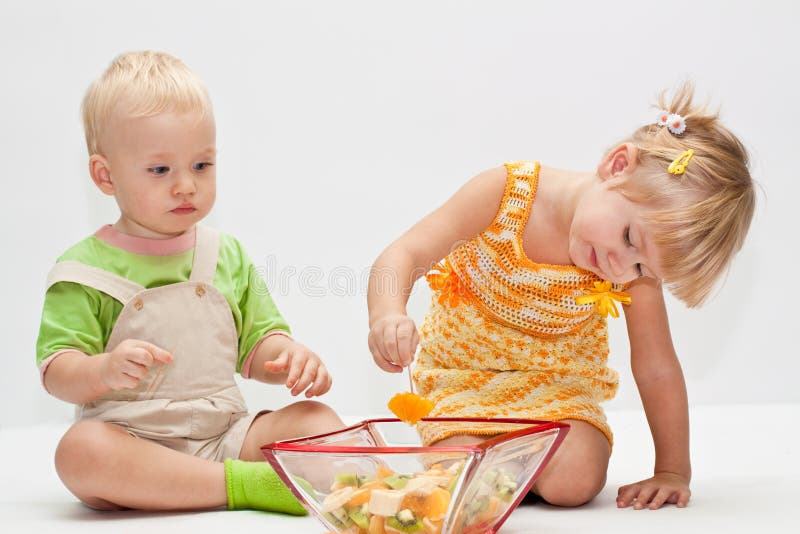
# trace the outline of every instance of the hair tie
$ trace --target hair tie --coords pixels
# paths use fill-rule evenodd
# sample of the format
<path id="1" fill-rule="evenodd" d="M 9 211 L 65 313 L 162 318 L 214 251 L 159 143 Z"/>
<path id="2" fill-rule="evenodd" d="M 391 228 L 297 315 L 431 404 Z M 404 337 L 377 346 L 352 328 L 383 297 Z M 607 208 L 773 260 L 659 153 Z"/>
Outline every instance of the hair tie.
<path id="1" fill-rule="evenodd" d="M 679 135 L 683 134 L 686 128 L 686 121 L 682 116 L 676 113 L 671 113 L 662 109 L 659 113 L 656 123 L 659 126 L 666 126 L 671 133 L 675 135 Z"/>

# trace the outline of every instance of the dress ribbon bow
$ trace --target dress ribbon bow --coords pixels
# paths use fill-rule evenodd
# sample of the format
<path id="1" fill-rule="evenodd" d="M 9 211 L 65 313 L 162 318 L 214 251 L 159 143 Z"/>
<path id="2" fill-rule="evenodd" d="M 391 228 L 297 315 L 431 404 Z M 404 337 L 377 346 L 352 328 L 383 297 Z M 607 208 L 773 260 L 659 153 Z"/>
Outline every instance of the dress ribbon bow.
<path id="1" fill-rule="evenodd" d="M 425 276 L 432 290 L 440 292 L 438 299 L 439 304 L 444 305 L 448 305 L 452 308 L 457 306 L 462 301 L 467 300 L 468 294 L 467 286 L 463 283 L 450 265 L 449 261 L 446 260 L 436 266 Z"/>
<path id="2" fill-rule="evenodd" d="M 604 281 L 594 282 L 594 287 L 589 289 L 584 289 L 585 294 L 575 297 L 576 304 L 581 305 L 594 303 L 595 311 L 603 317 L 610 315 L 615 318 L 619 317 L 619 313 L 614 302 L 615 300 L 628 306 L 631 302 L 631 297 L 626 293 L 611 290 L 612 282 Z"/>

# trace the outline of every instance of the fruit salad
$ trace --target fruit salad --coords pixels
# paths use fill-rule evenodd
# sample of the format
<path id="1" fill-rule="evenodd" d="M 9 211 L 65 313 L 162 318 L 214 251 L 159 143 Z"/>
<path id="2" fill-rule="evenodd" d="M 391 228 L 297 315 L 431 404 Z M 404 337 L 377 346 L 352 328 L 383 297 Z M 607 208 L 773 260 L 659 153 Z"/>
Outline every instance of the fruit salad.
<path id="1" fill-rule="evenodd" d="M 437 463 L 425 471 L 411 474 L 400 474 L 379 465 L 375 477 L 346 473 L 337 474 L 330 492 L 323 500 L 321 510 L 328 521 L 340 532 L 355 534 L 439 534 L 444 520 L 448 512 L 458 476 L 464 464 L 463 460 L 446 468 Z M 494 469 L 483 475 L 480 488 L 463 511 L 461 524 L 465 527 L 490 523 L 507 509 L 517 490 L 517 483 L 511 475 L 503 470 Z"/>
<path id="2" fill-rule="evenodd" d="M 423 472 L 411 474 L 401 474 L 379 465 L 374 478 L 350 473 L 341 473 L 336 476 L 329 495 L 322 501 L 322 513 L 339 531 L 357 534 L 403 534 L 407 533 L 438 534 L 449 507 L 453 490 L 464 462 L 459 462 L 445 469 L 438 463 Z"/>
<path id="3" fill-rule="evenodd" d="M 503 469 L 491 469 L 482 474 L 476 488 L 467 495 L 467 502 L 462 513 L 460 522 L 464 528 L 479 525 L 491 525 L 496 518 L 506 512 L 516 495 L 519 486 L 515 478 L 510 472 Z"/>

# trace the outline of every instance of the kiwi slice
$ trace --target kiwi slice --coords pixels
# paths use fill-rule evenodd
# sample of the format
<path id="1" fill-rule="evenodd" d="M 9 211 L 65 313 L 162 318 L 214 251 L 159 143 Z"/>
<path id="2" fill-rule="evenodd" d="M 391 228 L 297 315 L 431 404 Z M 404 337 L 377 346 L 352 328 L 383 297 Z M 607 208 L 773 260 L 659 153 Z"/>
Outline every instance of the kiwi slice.
<path id="1" fill-rule="evenodd" d="M 335 481 L 343 486 L 359 487 L 359 478 L 357 474 L 351 473 L 341 473 L 336 475 Z"/>
<path id="2" fill-rule="evenodd" d="M 334 526 L 336 530 L 344 530 L 351 526 L 353 523 L 351 519 L 347 515 L 343 515 L 341 519 L 332 513 L 326 513 L 322 515 Z"/>
<path id="3" fill-rule="evenodd" d="M 369 516 L 365 512 L 363 507 L 358 507 L 351 509 L 348 513 L 349 518 L 360 528 L 365 530 L 369 528 Z"/>
<path id="4" fill-rule="evenodd" d="M 398 490 L 404 488 L 408 482 L 409 477 L 405 475 L 389 475 L 381 480 L 393 489 Z"/>
<path id="5" fill-rule="evenodd" d="M 422 521 L 417 518 L 409 509 L 403 509 L 395 515 L 386 519 L 386 525 L 391 528 L 404 533 L 413 533 L 418 532 L 424 528 Z"/>

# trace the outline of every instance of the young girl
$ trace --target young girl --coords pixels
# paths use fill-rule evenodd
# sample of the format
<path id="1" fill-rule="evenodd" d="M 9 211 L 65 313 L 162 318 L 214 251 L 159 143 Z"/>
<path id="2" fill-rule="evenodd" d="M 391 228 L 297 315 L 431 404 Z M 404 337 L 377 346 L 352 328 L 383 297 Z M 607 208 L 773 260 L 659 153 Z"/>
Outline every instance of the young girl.
<path id="1" fill-rule="evenodd" d="M 517 417 L 562 420 L 572 425 L 565 441 L 532 490 L 552 505 L 575 506 L 591 501 L 604 486 L 613 437 L 599 402 L 615 396 L 618 374 L 607 366 L 608 345 L 605 314 L 618 315 L 615 300 L 624 304 L 631 349 L 631 364 L 654 440 L 656 457 L 653 477 L 619 488 L 617 506 L 657 509 L 667 502 L 683 507 L 689 502 L 690 465 L 687 396 L 682 372 L 671 341 L 661 284 L 691 307 L 702 304 L 743 243 L 754 209 L 754 190 L 744 146 L 715 117 L 692 105 L 692 87 L 679 88 L 671 103 L 660 101 L 662 111 L 648 124 L 605 154 L 594 172 L 575 172 L 546 167 L 534 162 L 516 162 L 481 173 L 460 189 L 449 201 L 416 224 L 382 253 L 373 266 L 368 298 L 370 327 L 369 346 L 376 364 L 387 372 L 400 372 L 412 362 L 418 343 L 421 347 L 413 373 L 418 392 L 437 403 L 431 416 Z M 438 263 L 427 279 L 434 292 L 431 308 L 419 331 L 404 309 L 414 279 Z M 428 443 L 467 444 L 481 439 L 467 429 L 461 435 L 448 435 L 428 424 L 420 430 Z M 396 276 L 403 291 L 385 291 L 384 274 Z"/>
<path id="2" fill-rule="evenodd" d="M 55 465 L 62 482 L 86 505 L 99 509 L 132 508 L 154 510 L 196 509 L 222 507 L 263 509 L 303 515 L 304 511 L 262 457 L 259 446 L 272 441 L 335 430 L 344 425 L 326 405 L 311 401 L 299 402 L 278 410 L 249 414 L 233 374 L 274 384 L 285 383 L 294 396 L 304 391 L 307 398 L 327 393 L 332 381 L 319 356 L 293 339 L 247 255 L 235 238 L 198 224 L 213 207 L 216 191 L 214 115 L 203 83 L 180 61 L 164 53 L 142 52 L 122 55 L 92 84 L 83 101 L 83 111 L 91 178 L 103 193 L 114 196 L 120 210 L 119 220 L 71 247 L 50 272 L 36 353 L 44 386 L 54 396 L 77 405 L 77 420 L 57 446 Z"/>

